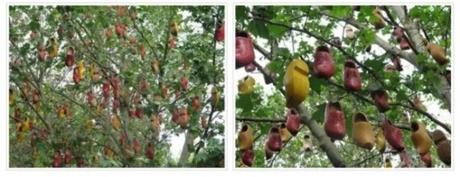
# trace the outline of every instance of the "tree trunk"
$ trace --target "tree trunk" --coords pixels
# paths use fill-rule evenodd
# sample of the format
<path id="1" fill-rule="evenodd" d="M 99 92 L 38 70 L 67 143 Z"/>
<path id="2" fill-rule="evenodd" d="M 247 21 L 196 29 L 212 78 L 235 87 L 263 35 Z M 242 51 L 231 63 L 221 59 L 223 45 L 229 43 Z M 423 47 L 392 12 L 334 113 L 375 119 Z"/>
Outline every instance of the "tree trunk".
<path id="1" fill-rule="evenodd" d="M 412 40 L 415 45 L 415 49 L 419 52 L 426 52 L 426 48 L 423 41 L 424 41 L 424 37 L 420 34 L 420 30 L 415 22 L 409 19 L 406 15 L 406 13 L 403 7 L 404 6 L 392 6 L 392 8 L 396 14 L 398 18 L 406 30 L 410 39 L 411 40 Z M 443 99 L 444 99 L 446 104 L 449 111 L 451 111 L 451 89 L 449 85 L 442 75 L 438 74 L 437 73 L 437 77 L 440 79 L 441 83 L 439 93 Z"/>
<path id="2" fill-rule="evenodd" d="M 345 167 L 345 165 L 336 147 L 331 141 L 329 137 L 326 134 L 323 128 L 314 120 L 307 116 L 308 115 L 306 107 L 301 104 L 297 106 L 297 110 L 301 116 L 301 120 L 303 124 L 307 125 L 315 138 L 317 138 L 321 149 L 326 153 L 329 159 L 335 168 L 336 167 Z"/>
<path id="3" fill-rule="evenodd" d="M 190 153 L 189 147 L 192 146 L 193 146 L 193 142 L 194 138 L 192 134 L 188 129 L 187 132 L 185 136 L 185 140 L 184 143 L 180 157 L 179 162 L 178 161 L 179 166 L 183 167 L 184 166 L 188 163 L 188 160 Z"/>

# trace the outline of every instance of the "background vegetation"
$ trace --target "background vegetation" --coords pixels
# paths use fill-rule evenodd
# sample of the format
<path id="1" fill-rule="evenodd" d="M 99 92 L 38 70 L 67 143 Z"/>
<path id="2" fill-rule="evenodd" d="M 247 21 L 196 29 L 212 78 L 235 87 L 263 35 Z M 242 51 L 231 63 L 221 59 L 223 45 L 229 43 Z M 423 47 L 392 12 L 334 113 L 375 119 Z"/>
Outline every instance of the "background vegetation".
<path id="1" fill-rule="evenodd" d="M 422 167 L 423 165 L 411 142 L 409 121 L 417 120 L 425 123 L 429 132 L 439 128 L 450 137 L 451 117 L 439 117 L 440 110 L 450 112 L 450 62 L 444 65 L 438 65 L 426 50 L 424 40 L 440 45 L 450 60 L 451 48 L 451 6 L 415 6 L 411 7 L 401 6 L 382 6 L 378 8 L 386 26 L 377 31 L 371 23 L 375 18 L 373 11 L 375 6 L 238 6 L 236 10 L 236 30 L 250 32 L 256 52 L 256 61 L 257 71 L 247 73 L 255 78 L 263 75 L 267 83 L 268 74 L 273 74 L 274 82 L 272 86 L 259 81 L 251 94 L 237 95 L 236 106 L 237 126 L 235 130 L 236 135 L 241 129 L 242 125 L 247 124 L 253 128 L 255 141 L 253 147 L 255 155 L 253 167 L 330 167 L 335 166 L 358 167 L 383 167 L 385 159 L 390 159 L 393 168 L 405 165 L 401 162 L 399 153 L 393 153 L 387 143 L 387 150 L 381 154 L 377 149 L 367 150 L 356 146 L 351 139 L 352 125 L 352 115 L 358 111 L 365 113 L 376 131 L 385 116 L 403 130 L 404 143 L 412 162 L 411 167 Z M 284 89 L 283 80 L 285 69 L 292 59 L 300 58 L 310 65 L 310 80 L 311 93 L 297 109 L 302 117 L 301 132 L 284 144 L 282 150 L 269 159 L 265 159 L 264 146 L 270 128 L 285 122 L 286 108 L 286 101 L 282 93 Z M 345 114 L 347 134 L 343 141 L 336 141 L 332 144 L 329 138 L 325 135 L 323 126 L 325 106 L 328 101 L 340 101 Z M 336 74 L 329 80 L 319 78 L 312 73 L 313 54 L 319 45 L 325 45 L 330 48 L 336 64 Z M 359 65 L 363 87 L 359 92 L 347 92 L 343 85 L 343 63 L 350 58 Z M 390 100 L 390 110 L 383 114 L 379 113 L 370 95 L 370 91 L 376 88 L 387 90 Z M 393 28 L 398 26 L 404 28 L 404 35 L 409 41 L 411 45 L 409 50 L 400 50 L 398 41 L 392 36 Z M 398 55 L 404 68 L 401 72 L 389 69 L 393 64 L 390 59 Z M 304 151 L 302 140 L 303 135 L 310 135 L 313 142 L 312 151 Z M 437 157 L 434 144 L 431 149 L 433 167 L 446 167 Z M 242 152 L 237 149 L 235 162 L 237 166 L 243 166 L 241 159 Z M 347 38 L 346 27 L 354 30 L 355 38 Z M 436 110 L 427 110 L 424 104 L 438 105 Z"/>
<path id="2" fill-rule="evenodd" d="M 215 42 L 214 37 L 215 29 L 223 23 L 224 8 L 215 6 L 188 7 L 170 6 L 10 6 L 9 12 L 10 76 L 9 110 L 10 120 L 9 133 L 10 167 L 183 167 L 224 167 L 224 158 L 223 81 L 223 59 L 224 55 L 223 42 Z M 181 152 L 171 152 L 172 143 L 178 143 L 183 147 Z"/>

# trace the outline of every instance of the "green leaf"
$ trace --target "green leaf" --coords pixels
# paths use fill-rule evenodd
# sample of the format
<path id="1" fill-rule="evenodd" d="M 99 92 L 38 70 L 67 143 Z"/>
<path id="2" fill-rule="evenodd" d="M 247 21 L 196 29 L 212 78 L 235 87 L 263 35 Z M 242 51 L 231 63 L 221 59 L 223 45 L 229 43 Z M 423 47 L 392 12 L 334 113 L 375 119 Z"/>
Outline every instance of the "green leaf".
<path id="1" fill-rule="evenodd" d="M 350 15 L 350 12 L 352 12 L 352 10 L 350 6 L 333 6 L 331 11 L 331 15 L 337 17 L 341 18 L 346 17 Z"/>
<path id="2" fill-rule="evenodd" d="M 236 102 L 237 108 L 243 109 L 242 110 L 242 114 L 248 114 L 254 109 L 254 105 L 251 98 L 252 93 L 248 94 L 239 94 L 236 100 Z"/>
<path id="3" fill-rule="evenodd" d="M 324 80 L 322 79 L 320 79 L 316 77 L 311 77 L 309 78 L 310 82 L 310 87 L 312 91 L 318 94 L 321 94 L 321 86 L 325 84 Z"/>
<path id="4" fill-rule="evenodd" d="M 287 29 L 281 26 L 277 25 L 268 24 L 267 27 L 270 35 L 272 39 L 278 39 L 282 37 L 287 30 Z"/>
<path id="5" fill-rule="evenodd" d="M 28 51 L 29 53 L 30 48 L 30 44 L 28 43 L 24 44 L 20 49 L 20 54 L 21 56 L 25 56 L 27 53 Z"/>
<path id="6" fill-rule="evenodd" d="M 369 29 L 364 29 L 366 30 L 363 30 L 361 34 L 362 34 L 362 38 L 361 38 L 363 45 L 367 46 L 368 45 L 373 44 L 375 40 L 375 34 L 373 30 Z"/>
<path id="7" fill-rule="evenodd" d="M 284 62 L 281 60 L 272 60 L 268 65 L 267 63 L 267 67 L 269 68 L 269 70 L 275 73 L 279 73 L 284 71 Z"/>
<path id="8" fill-rule="evenodd" d="M 365 59 L 364 65 L 370 68 L 374 71 L 382 71 L 384 67 L 385 63 L 382 62 L 382 60 L 372 59 L 367 59 L 366 61 Z"/>
<path id="9" fill-rule="evenodd" d="M 256 36 L 257 36 L 264 38 L 271 38 L 268 31 L 267 26 L 266 24 L 260 21 L 254 20 L 253 20 L 249 23 L 248 27 L 249 31 L 250 31 Z"/>
<path id="10" fill-rule="evenodd" d="M 371 6 L 361 6 L 358 16 L 358 21 L 364 23 L 368 23 L 367 18 L 370 18 L 368 17 L 372 16 L 372 12 L 375 7 Z"/>
<path id="11" fill-rule="evenodd" d="M 235 13 L 237 22 L 238 21 L 242 21 L 248 19 L 247 17 L 248 11 L 249 11 L 247 7 L 243 6 L 236 6 Z"/>
<path id="12" fill-rule="evenodd" d="M 38 22 L 37 18 L 32 18 L 29 24 L 29 26 L 30 30 L 35 31 L 39 31 L 40 27 L 40 23 Z"/>
<path id="13" fill-rule="evenodd" d="M 327 103 L 324 103 L 318 106 L 315 107 L 317 108 L 316 111 L 312 114 L 312 118 L 319 123 L 322 124 L 324 120 L 324 115 L 326 104 Z"/>

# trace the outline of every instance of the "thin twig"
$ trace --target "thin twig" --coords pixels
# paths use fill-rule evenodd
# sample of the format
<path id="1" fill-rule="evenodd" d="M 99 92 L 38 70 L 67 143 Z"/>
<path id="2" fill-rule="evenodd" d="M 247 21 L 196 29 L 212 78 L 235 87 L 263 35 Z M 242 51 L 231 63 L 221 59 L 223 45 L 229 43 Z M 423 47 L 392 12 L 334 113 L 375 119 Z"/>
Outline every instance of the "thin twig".
<path id="1" fill-rule="evenodd" d="M 370 160 L 376 157 L 381 155 L 381 153 L 376 153 L 378 154 L 374 154 L 370 156 L 369 156 L 366 158 L 350 166 L 353 167 L 357 167 L 364 163 L 365 163 Z M 388 153 L 399 153 L 396 151 L 387 151 L 382 153 L 385 153 L 383 154 Z"/>
<path id="2" fill-rule="evenodd" d="M 284 27 L 288 29 L 296 30 L 302 32 L 303 32 L 319 40 L 327 43 L 335 47 L 341 51 L 346 55 L 350 55 L 340 46 L 337 46 L 329 41 L 328 41 L 317 35 L 305 29 L 300 29 L 296 28 L 283 24 L 272 22 L 268 20 L 260 18 L 256 19 L 264 22 L 279 26 Z M 450 128 L 445 124 L 441 122 L 435 118 L 430 114 L 421 110 L 415 109 L 416 108 L 411 108 L 411 109 L 416 111 L 427 117 L 431 120 L 445 129 L 450 133 Z M 356 61 L 355 61 L 358 65 L 362 66 L 362 68 L 368 71 L 371 75 L 375 75 L 374 79 L 375 78 L 382 83 L 384 83 L 375 74 L 371 69 Z M 363 99 L 364 97 L 356 93 L 352 92 L 352 94 L 363 100 L 367 102 L 371 103 L 373 102 L 367 99 Z M 339 86 L 338 84 L 334 84 L 332 85 Z M 382 84 L 383 88 L 384 87 L 386 85 Z M 331 83 L 333 82 L 328 82 Z"/>

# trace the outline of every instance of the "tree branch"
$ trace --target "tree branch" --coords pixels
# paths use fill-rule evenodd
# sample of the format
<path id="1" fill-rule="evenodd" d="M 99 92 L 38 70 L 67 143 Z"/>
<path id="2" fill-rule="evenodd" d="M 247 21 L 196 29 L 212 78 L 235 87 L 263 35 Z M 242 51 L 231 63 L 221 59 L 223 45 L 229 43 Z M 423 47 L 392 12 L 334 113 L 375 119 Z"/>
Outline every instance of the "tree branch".
<path id="1" fill-rule="evenodd" d="M 304 105 L 300 104 L 296 108 L 301 116 L 303 124 L 307 125 L 310 129 L 314 137 L 318 139 L 320 143 L 320 148 L 325 151 L 329 159 L 335 167 L 344 167 L 345 165 L 343 161 L 337 151 L 335 146 L 326 135 L 323 129 L 313 119 L 309 118 L 307 113 L 307 109 Z M 305 33 L 310 36 L 315 38 L 322 42 L 326 43 L 336 48 L 340 51 L 346 56 L 351 58 L 355 60 L 352 54 L 350 54 L 341 47 L 336 45 L 309 31 L 305 29 L 300 29 L 289 26 L 284 24 L 278 23 L 273 22 L 260 17 L 253 17 L 253 19 L 261 21 L 266 23 L 283 27 L 287 29 L 299 31 Z M 377 36 L 376 37 L 376 43 L 385 46 L 381 48 L 387 49 L 389 53 L 400 55 L 404 58 L 411 59 L 415 67 L 416 65 L 416 56 L 412 53 L 404 52 L 397 48 L 393 47 L 384 40 Z M 352 20 L 348 19 L 347 18 L 346 22 L 355 22 L 354 26 L 360 29 L 366 28 Z M 357 62 L 363 69 L 368 70 L 373 77 L 379 79 L 373 72 L 365 66 L 361 66 L 359 62 Z M 261 50 L 261 52 L 266 58 L 270 59 L 268 52 Z M 257 51 L 259 47 L 255 47 Z M 371 100 L 365 99 L 369 102 Z M 266 73 L 262 72 L 265 76 Z M 257 46 L 256 44 L 253 46 Z"/>
<path id="2" fill-rule="evenodd" d="M 24 101 L 29 108 L 32 109 L 33 112 L 37 115 L 39 119 L 45 126 L 48 131 L 51 132 L 52 129 L 51 128 L 49 124 L 45 119 L 35 108 L 28 100 L 26 100 Z M 13 80 L 13 81 L 18 87 L 23 95 L 27 95 L 22 88 L 17 82 Z"/>
<path id="3" fill-rule="evenodd" d="M 416 56 L 414 53 L 406 52 L 401 50 L 395 46 L 391 45 L 385 40 L 376 35 L 374 43 L 378 45 L 385 50 L 391 54 L 399 56 L 407 61 L 413 65 L 417 68 L 420 69 L 420 68 L 416 63 Z M 361 24 L 355 20 L 351 18 L 344 19 L 333 16 L 324 12 L 320 12 L 320 14 L 321 14 L 336 20 L 343 21 L 359 29 L 366 29 L 367 27 Z"/>
<path id="4" fill-rule="evenodd" d="M 327 137 L 323 128 L 317 124 L 314 120 L 309 117 L 308 116 L 306 107 L 302 104 L 301 104 L 296 107 L 296 108 L 300 115 L 301 115 L 302 123 L 308 126 L 311 131 L 313 135 L 313 136 L 317 138 L 320 144 L 320 148 L 324 151 L 325 151 L 329 159 L 333 165 L 333 166 L 338 167 L 345 167 L 345 165 L 342 158 L 339 154 L 335 146 L 331 141 L 329 137 Z M 265 72 L 260 72 L 266 77 L 271 77 Z M 281 91 L 284 96 L 285 94 L 284 92 L 281 88 L 280 93 Z M 261 66 L 260 65 L 256 65 L 260 70 Z"/>
<path id="5" fill-rule="evenodd" d="M 294 136 L 291 136 L 287 141 L 283 143 L 281 150 L 279 152 L 275 153 L 271 159 L 272 160 L 268 163 L 268 167 L 273 167 L 273 165 L 276 160 L 283 151 L 287 145 L 291 142 L 292 139 L 294 139 Z M 304 126 L 302 126 L 298 129 L 300 130 L 303 129 Z"/>
<path id="6" fill-rule="evenodd" d="M 385 5 L 383 8 L 385 12 L 387 15 L 387 16 L 390 20 L 387 21 L 388 23 L 393 25 L 395 27 L 399 27 L 403 29 L 405 32 L 406 30 L 406 29 L 400 26 L 395 20 L 392 16 L 389 10 Z M 404 32 L 403 34 L 403 37 L 408 43 L 413 52 L 414 52 L 417 56 L 418 52 L 415 47 L 412 40 L 408 37 L 407 36 Z"/>
<path id="7" fill-rule="evenodd" d="M 407 17 L 405 12 L 403 6 L 394 6 L 390 7 L 392 8 L 401 23 L 403 24 L 404 28 L 408 35 L 410 39 L 409 41 L 413 41 L 415 46 L 414 45 L 415 49 L 414 52 L 418 53 L 422 51 L 426 51 L 425 44 L 424 46 L 423 38 L 420 34 L 419 31 L 421 31 L 417 28 L 417 24 L 415 23 Z"/>
<path id="8" fill-rule="evenodd" d="M 419 30 L 416 23 L 415 23 L 407 17 L 404 8 L 401 6 L 392 6 L 392 8 L 396 13 L 399 19 L 405 27 L 407 30 L 407 32 L 412 41 L 414 41 L 415 45 L 417 51 L 426 51 L 426 48 L 424 44 L 424 40 L 422 36 L 420 35 Z M 451 102 L 451 96 L 450 87 L 446 80 L 444 79 L 443 78 L 442 74 L 438 73 L 438 77 L 441 82 L 441 89 L 440 91 L 442 96 L 446 102 L 447 106 L 450 112 Z"/>
<path id="9" fill-rule="evenodd" d="M 187 132 L 185 136 L 185 139 L 181 154 L 178 162 L 180 166 L 184 166 L 187 163 L 190 152 L 189 151 L 189 146 L 193 145 L 193 141 L 195 138 L 191 132 L 189 131 L 191 130 L 187 130 Z"/>
<path id="10" fill-rule="evenodd" d="M 265 20 L 266 23 L 270 22 L 271 24 L 276 25 L 282 26 L 289 29 L 297 30 L 303 32 L 305 32 L 311 36 L 325 42 L 330 44 L 330 45 L 335 47 L 342 51 L 346 52 L 344 54 L 347 55 L 347 52 L 343 51 L 345 50 L 339 46 L 337 46 L 334 44 L 306 30 L 299 29 L 293 28 L 287 25 L 276 23 L 275 23 Z M 424 111 L 407 106 L 406 108 L 408 108 L 417 112 L 425 116 L 443 128 L 450 133 L 451 132 L 449 127 L 445 124 L 441 122 L 434 117 L 430 114 Z M 372 101 L 357 93 L 353 92 L 351 92 L 351 94 L 360 99 L 368 103 L 374 105 L 373 101 Z M 332 80 L 326 80 L 326 82 L 339 88 L 343 90 L 347 90 L 344 87 L 331 81 Z M 267 75 L 266 71 L 265 73 L 263 67 L 259 65 L 255 62 L 257 67 L 262 73 L 264 76 L 268 76 Z M 377 37 L 376 40 L 381 40 L 382 44 L 387 45 L 389 45 L 387 47 L 391 48 L 395 48 L 395 49 L 400 51 L 400 50 L 394 47 L 392 47 L 387 43 L 381 39 Z M 269 52 L 262 50 L 263 51 L 258 51 L 267 58 L 269 58 Z M 373 72 L 371 69 L 366 67 L 368 71 L 372 74 Z M 254 42 L 253 46 L 257 46 L 259 45 Z M 397 105 L 402 106 L 401 104 L 394 104 L 392 105 Z M 355 61 L 361 66 L 360 62 Z M 284 94 L 284 90 L 281 90 L 283 94 Z M 374 78 L 378 79 L 380 78 L 376 77 Z M 310 66 L 312 66 L 311 63 Z M 382 82 L 384 81 L 379 81 Z"/>
<path id="11" fill-rule="evenodd" d="M 376 153 L 378 154 L 374 154 L 370 156 L 369 156 L 366 158 L 350 166 L 353 167 L 358 167 L 362 164 L 378 156 L 382 155 L 382 153 Z M 383 154 L 390 153 L 399 153 L 396 151 L 385 151 L 387 152 L 383 152 Z"/>
<path id="12" fill-rule="evenodd" d="M 443 128 L 450 134 L 451 132 L 451 128 L 447 125 L 437 119 L 430 114 L 422 110 L 418 109 L 413 106 L 409 106 L 401 103 L 393 103 L 389 105 L 397 105 L 402 107 L 407 108 L 423 115 L 432 121 L 436 124 Z"/>
<path id="13" fill-rule="evenodd" d="M 340 52 L 344 54 L 346 58 L 351 59 L 362 68 L 370 73 L 370 75 L 378 81 L 383 85 L 385 85 L 385 83 L 381 82 L 380 78 L 375 72 L 365 65 L 364 65 L 357 60 L 354 55 L 348 52 L 341 46 L 330 41 L 325 39 L 322 37 L 306 29 L 301 29 L 289 26 L 284 24 L 273 22 L 269 20 L 259 17 L 253 17 L 253 19 L 258 20 L 264 22 L 268 24 L 274 25 L 286 28 L 290 30 L 302 32 L 320 41 L 328 44 L 338 49 Z"/>
<path id="14" fill-rule="evenodd" d="M 423 115 L 432 121 L 436 124 L 443 128 L 448 132 L 451 133 L 451 130 L 449 126 L 435 118 L 434 116 L 425 111 L 418 109 L 413 106 L 406 105 L 398 102 L 393 102 L 395 103 L 390 103 L 391 106 L 398 106 L 409 109 Z M 350 94 L 351 94 L 357 98 L 372 105 L 374 105 L 374 102 L 371 100 L 366 98 L 366 97 L 359 94 L 355 92 L 346 92 Z M 326 80 L 326 82 L 332 85 L 345 91 L 347 90 L 342 86 L 338 84 L 333 82 L 330 80 Z"/>
<path id="15" fill-rule="evenodd" d="M 153 54 L 155 58 L 159 58 L 157 52 L 156 54 L 156 50 L 144 34 L 142 30 L 139 27 L 136 22 L 137 20 L 137 18 L 132 20 L 134 28 L 136 29 L 144 40 L 152 51 Z"/>
<path id="16" fill-rule="evenodd" d="M 382 48 L 391 53 L 404 56 L 405 54 L 409 58 L 411 58 L 411 60 L 407 60 L 408 62 L 412 61 L 414 66 L 419 69 L 421 69 L 417 67 L 419 67 L 416 63 L 416 57 L 413 53 L 409 53 L 403 52 L 399 49 L 391 45 L 382 39 L 377 36 L 376 37 L 376 43 L 381 45 Z M 450 132 L 450 128 L 445 124 L 441 122 L 428 113 L 424 111 L 411 107 L 410 109 L 411 109 L 427 117 L 431 120 L 445 129 L 446 129 L 446 131 Z M 449 87 L 443 87 L 442 90 L 444 97 L 448 102 L 448 107 L 450 112 L 450 86 L 448 86 L 447 82 L 445 79 L 441 79 L 442 83 L 443 83 Z M 364 26 L 355 21 L 351 19 L 346 19 L 346 20 L 331 16 L 327 14 L 326 16 L 337 19 L 346 21 L 348 23 L 356 27 L 357 28 L 361 29 L 365 28 Z M 400 13 L 402 14 L 406 14 L 403 8 Z M 313 37 L 318 36 L 316 35 L 311 35 L 308 33 L 306 33 Z M 336 84 L 332 84 L 336 86 L 338 85 Z M 337 47 L 337 46 L 332 45 L 332 46 Z M 286 26 L 288 25 L 284 25 L 282 26 Z"/>
<path id="17" fill-rule="evenodd" d="M 315 120 L 308 116 L 307 108 L 302 104 L 301 104 L 296 107 L 296 109 L 301 117 L 301 122 L 309 127 L 310 130 L 313 136 L 318 140 L 320 147 L 326 154 L 333 165 L 335 167 L 343 167 L 347 166 L 344 163 L 342 158 L 338 152 L 337 148 L 336 147 L 331 141 L 331 140 L 326 134 L 324 130 Z"/>

